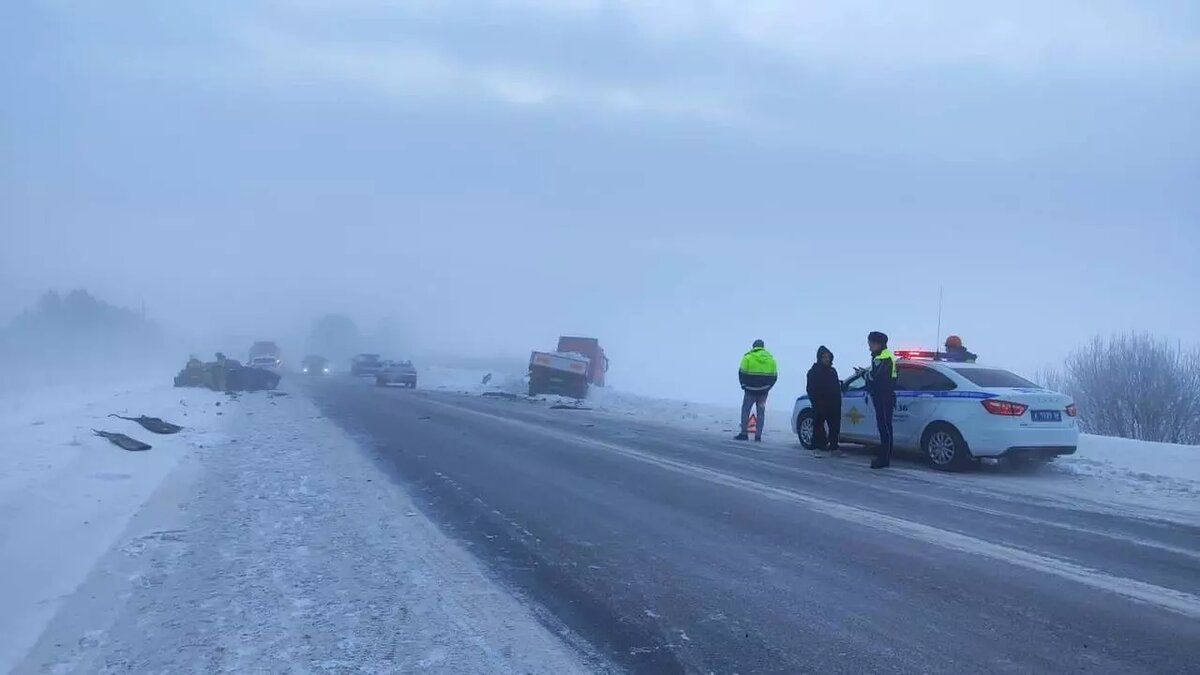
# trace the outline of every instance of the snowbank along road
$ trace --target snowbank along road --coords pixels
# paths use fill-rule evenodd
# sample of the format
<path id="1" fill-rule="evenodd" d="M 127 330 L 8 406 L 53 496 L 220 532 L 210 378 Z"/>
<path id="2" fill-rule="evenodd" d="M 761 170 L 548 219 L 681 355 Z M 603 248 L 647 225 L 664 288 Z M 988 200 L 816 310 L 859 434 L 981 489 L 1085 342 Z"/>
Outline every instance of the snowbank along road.
<path id="1" fill-rule="evenodd" d="M 786 437 L 759 446 L 594 411 L 553 409 L 545 403 L 440 392 L 381 390 L 345 379 L 313 383 L 311 392 L 323 411 L 358 438 L 442 527 L 472 549 L 502 581 L 630 672 L 694 672 L 1184 672 L 1194 668 L 1195 645 L 1200 644 L 1200 527 L 1184 518 L 1163 519 L 1112 508 L 1097 493 L 1091 502 L 1028 491 L 1024 476 L 944 476 L 912 463 L 884 473 L 867 470 L 863 457 L 810 460 Z"/>
<path id="2" fill-rule="evenodd" d="M 667 426 L 615 412 L 552 408 L 551 403 L 450 392 L 376 388 L 370 381 L 332 378 L 298 382 L 288 396 L 245 395 L 233 402 L 210 392 L 167 390 L 120 400 L 117 411 L 170 416 L 186 404 L 188 431 L 146 453 L 129 453 L 73 436 L 110 412 L 114 401 L 88 407 L 86 416 L 19 426 L 41 455 L 21 454 L 0 486 L 0 564 L 13 609 L 1 617 L 0 672 L 433 672 L 437 673 L 1192 672 L 1200 633 L 1200 526 L 1187 505 L 1133 507 L 1106 499 L 1101 476 L 944 475 L 901 461 L 889 472 L 871 472 L 863 455 L 812 460 L 781 432 L 763 444 L 737 444 L 722 430 Z"/>
<path id="3" fill-rule="evenodd" d="M 124 453 L 103 443 L 86 449 L 111 467 L 144 463 L 155 458 L 181 465 L 147 494 L 109 550 L 96 560 L 70 542 L 52 542 L 42 549 L 46 556 L 79 556 L 91 569 L 73 589 L 59 589 L 61 574 L 14 563 L 44 556 L 36 551 L 7 551 L 2 563 L 30 590 L 21 595 L 64 593 L 63 597 L 30 598 L 25 616 L 14 612 L 14 624 L 28 623 L 46 605 L 57 608 L 31 649 L 10 640 L 0 672 L 33 673 L 227 673 L 292 672 L 583 673 L 610 669 L 551 617 L 539 618 L 487 575 L 466 549 L 447 539 L 342 431 L 323 419 L 306 397 L 248 394 L 233 402 L 210 392 L 188 391 L 190 421 L 206 413 L 206 423 L 188 431 L 194 452 L 182 457 L 182 444 L 165 444 L 145 453 Z"/>

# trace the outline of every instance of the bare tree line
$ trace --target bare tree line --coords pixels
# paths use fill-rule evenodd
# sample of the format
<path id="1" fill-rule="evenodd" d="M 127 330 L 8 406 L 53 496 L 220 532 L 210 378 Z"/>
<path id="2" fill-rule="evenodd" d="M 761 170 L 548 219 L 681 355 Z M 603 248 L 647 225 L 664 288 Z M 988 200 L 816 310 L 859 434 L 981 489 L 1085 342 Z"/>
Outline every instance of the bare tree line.
<path id="1" fill-rule="evenodd" d="M 1070 354 L 1060 368 L 1045 368 L 1035 377 L 1043 386 L 1074 396 L 1082 429 L 1089 433 L 1151 441 L 1200 445 L 1200 347 L 1189 347 L 1144 333 L 1125 333 L 1107 337 L 1097 336 Z"/>

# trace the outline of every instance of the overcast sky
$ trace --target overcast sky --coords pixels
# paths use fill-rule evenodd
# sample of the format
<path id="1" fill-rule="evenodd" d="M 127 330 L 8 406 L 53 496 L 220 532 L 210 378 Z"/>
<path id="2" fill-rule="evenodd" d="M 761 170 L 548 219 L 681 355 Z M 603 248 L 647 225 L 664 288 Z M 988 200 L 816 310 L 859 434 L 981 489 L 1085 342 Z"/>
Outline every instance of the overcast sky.
<path id="1" fill-rule="evenodd" d="M 613 358 L 612 382 L 653 394 L 711 399 L 738 395 L 733 370 L 752 339 L 763 337 L 781 362 L 787 397 L 799 390 L 818 343 L 830 344 L 844 369 L 864 361 L 866 331 L 885 330 L 899 347 L 934 343 L 939 283 L 945 286 L 944 333 L 958 333 L 989 361 L 1023 370 L 1056 360 L 1093 333 L 1136 328 L 1200 343 L 1200 4 L 1193 1 L 903 2 L 500 0 L 465 2 L 354 0 L 142 2 L 49 0 L 0 4 L 0 317 L 12 316 L 47 288 L 85 287 L 110 302 L 139 306 L 180 334 L 293 335 L 322 311 L 345 311 L 369 329 L 384 314 L 400 319 L 414 351 L 520 356 L 566 332 L 599 336 Z"/>

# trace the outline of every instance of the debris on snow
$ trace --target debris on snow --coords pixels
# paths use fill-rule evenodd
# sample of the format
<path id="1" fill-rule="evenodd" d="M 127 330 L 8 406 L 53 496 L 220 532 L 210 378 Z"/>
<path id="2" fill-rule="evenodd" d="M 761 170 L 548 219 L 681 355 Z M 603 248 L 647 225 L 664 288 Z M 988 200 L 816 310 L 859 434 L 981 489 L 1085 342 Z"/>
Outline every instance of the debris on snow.
<path id="1" fill-rule="evenodd" d="M 163 420 L 157 417 L 150 417 L 143 415 L 136 417 L 129 417 L 116 414 L 110 414 L 109 417 L 135 422 L 150 432 L 165 435 L 174 434 L 183 430 L 183 427 Z"/>
<path id="2" fill-rule="evenodd" d="M 143 451 L 151 449 L 151 445 L 132 438 L 124 434 L 93 429 L 92 431 L 96 436 L 104 438 L 121 448 L 128 451 Z"/>

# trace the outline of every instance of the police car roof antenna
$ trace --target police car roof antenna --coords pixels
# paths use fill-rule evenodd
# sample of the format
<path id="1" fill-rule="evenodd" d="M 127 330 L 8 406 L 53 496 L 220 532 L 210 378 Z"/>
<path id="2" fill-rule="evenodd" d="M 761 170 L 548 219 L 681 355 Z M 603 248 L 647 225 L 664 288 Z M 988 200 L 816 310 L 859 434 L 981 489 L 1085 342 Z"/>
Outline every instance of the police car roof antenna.
<path id="1" fill-rule="evenodd" d="M 943 312 L 943 285 L 939 284 L 939 302 L 937 326 L 937 336 L 934 342 L 934 351 L 935 355 L 939 353 L 937 345 L 941 338 L 942 310 Z"/>

